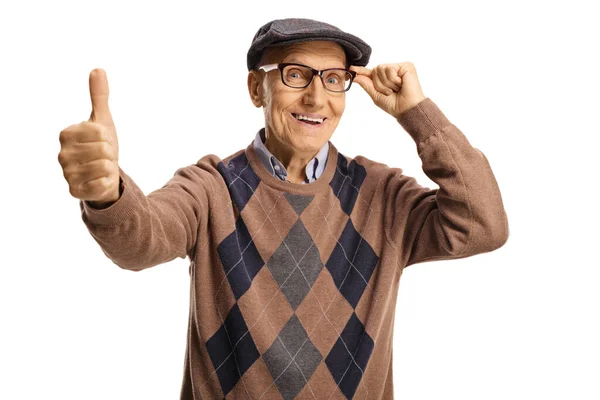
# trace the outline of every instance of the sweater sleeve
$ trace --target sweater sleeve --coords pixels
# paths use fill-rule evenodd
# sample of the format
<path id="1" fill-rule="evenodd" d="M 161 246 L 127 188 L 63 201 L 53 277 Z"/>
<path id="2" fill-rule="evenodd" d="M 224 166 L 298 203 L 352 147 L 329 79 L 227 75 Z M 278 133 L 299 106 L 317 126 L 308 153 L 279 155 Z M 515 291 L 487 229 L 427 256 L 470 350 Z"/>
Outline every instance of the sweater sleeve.
<path id="1" fill-rule="evenodd" d="M 385 212 L 385 228 L 388 239 L 396 247 L 400 266 L 404 267 L 427 261 L 462 258 L 494 250 L 502 246 L 508 240 L 509 228 L 499 188 L 486 156 L 479 150 L 473 147 L 461 131 L 450 122 L 431 99 L 427 98 L 403 114 L 397 120 L 414 140 L 425 174 L 438 185 L 439 189 L 432 189 L 419 185 L 415 178 L 404 175 L 401 169 L 394 168 L 395 173 L 389 176 L 384 184 Z"/>
<path id="2" fill-rule="evenodd" d="M 83 222 L 106 256 L 123 269 L 138 271 L 178 258 L 183 258 L 192 254 L 198 239 L 199 226 L 207 217 L 208 202 L 206 186 L 210 184 L 207 172 L 202 170 L 195 164 L 177 170 L 172 178 L 161 188 L 145 195 L 132 179 L 119 167 L 122 186 L 122 194 L 116 202 L 104 209 L 93 208 L 87 201 L 80 201 Z"/>

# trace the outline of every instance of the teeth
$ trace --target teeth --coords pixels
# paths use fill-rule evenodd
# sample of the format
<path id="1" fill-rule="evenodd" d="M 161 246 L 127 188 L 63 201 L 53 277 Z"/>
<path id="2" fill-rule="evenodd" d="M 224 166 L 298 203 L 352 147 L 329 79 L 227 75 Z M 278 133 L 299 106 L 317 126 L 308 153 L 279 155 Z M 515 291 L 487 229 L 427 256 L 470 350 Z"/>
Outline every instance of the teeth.
<path id="1" fill-rule="evenodd" d="M 320 118 L 312 118 L 298 114 L 294 114 L 295 118 L 299 119 L 300 120 L 306 120 L 314 122 L 322 123 L 324 119 Z"/>

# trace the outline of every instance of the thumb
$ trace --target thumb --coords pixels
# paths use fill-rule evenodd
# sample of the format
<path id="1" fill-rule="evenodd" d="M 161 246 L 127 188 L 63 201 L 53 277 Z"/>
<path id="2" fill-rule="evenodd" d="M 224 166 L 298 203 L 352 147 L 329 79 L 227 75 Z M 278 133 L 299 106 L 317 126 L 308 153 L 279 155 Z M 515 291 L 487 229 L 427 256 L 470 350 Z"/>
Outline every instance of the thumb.
<path id="1" fill-rule="evenodd" d="M 92 110 L 89 121 L 110 125 L 114 125 L 111 113 L 108 105 L 109 89 L 106 73 L 103 69 L 97 68 L 92 70 L 89 77 L 89 87 L 92 106 Z"/>

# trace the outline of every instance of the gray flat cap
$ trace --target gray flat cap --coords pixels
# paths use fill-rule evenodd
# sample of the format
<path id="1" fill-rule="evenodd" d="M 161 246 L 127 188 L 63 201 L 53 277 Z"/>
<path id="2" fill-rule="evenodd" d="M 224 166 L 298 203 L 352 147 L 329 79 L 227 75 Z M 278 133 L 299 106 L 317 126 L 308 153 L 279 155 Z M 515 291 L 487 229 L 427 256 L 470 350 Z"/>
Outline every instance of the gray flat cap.
<path id="1" fill-rule="evenodd" d="M 255 35 L 247 54 L 247 64 L 248 70 L 257 69 L 264 50 L 268 47 L 278 46 L 301 42 L 320 40 L 334 41 L 340 44 L 344 48 L 348 63 L 352 65 L 363 66 L 367 66 L 371 53 L 371 47 L 361 39 L 355 36 L 345 32 L 334 26 L 326 23 L 310 19 L 296 18 L 274 20 L 262 26 Z"/>

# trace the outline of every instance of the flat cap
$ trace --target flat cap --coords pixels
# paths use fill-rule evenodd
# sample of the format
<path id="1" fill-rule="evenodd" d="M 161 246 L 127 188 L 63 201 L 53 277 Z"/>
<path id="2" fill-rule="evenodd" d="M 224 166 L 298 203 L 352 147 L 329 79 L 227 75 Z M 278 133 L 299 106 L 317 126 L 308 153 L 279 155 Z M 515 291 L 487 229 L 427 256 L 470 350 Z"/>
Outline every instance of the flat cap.
<path id="1" fill-rule="evenodd" d="M 348 63 L 352 65 L 363 66 L 367 66 L 371 53 L 371 47 L 361 39 L 334 26 L 326 23 L 310 19 L 296 18 L 290 18 L 286 19 L 280 19 L 271 21 L 262 26 L 255 35 L 247 54 L 247 64 L 248 70 L 257 69 L 264 50 L 269 47 L 286 45 L 296 43 L 309 41 L 324 40 L 337 42 L 344 48 Z"/>

